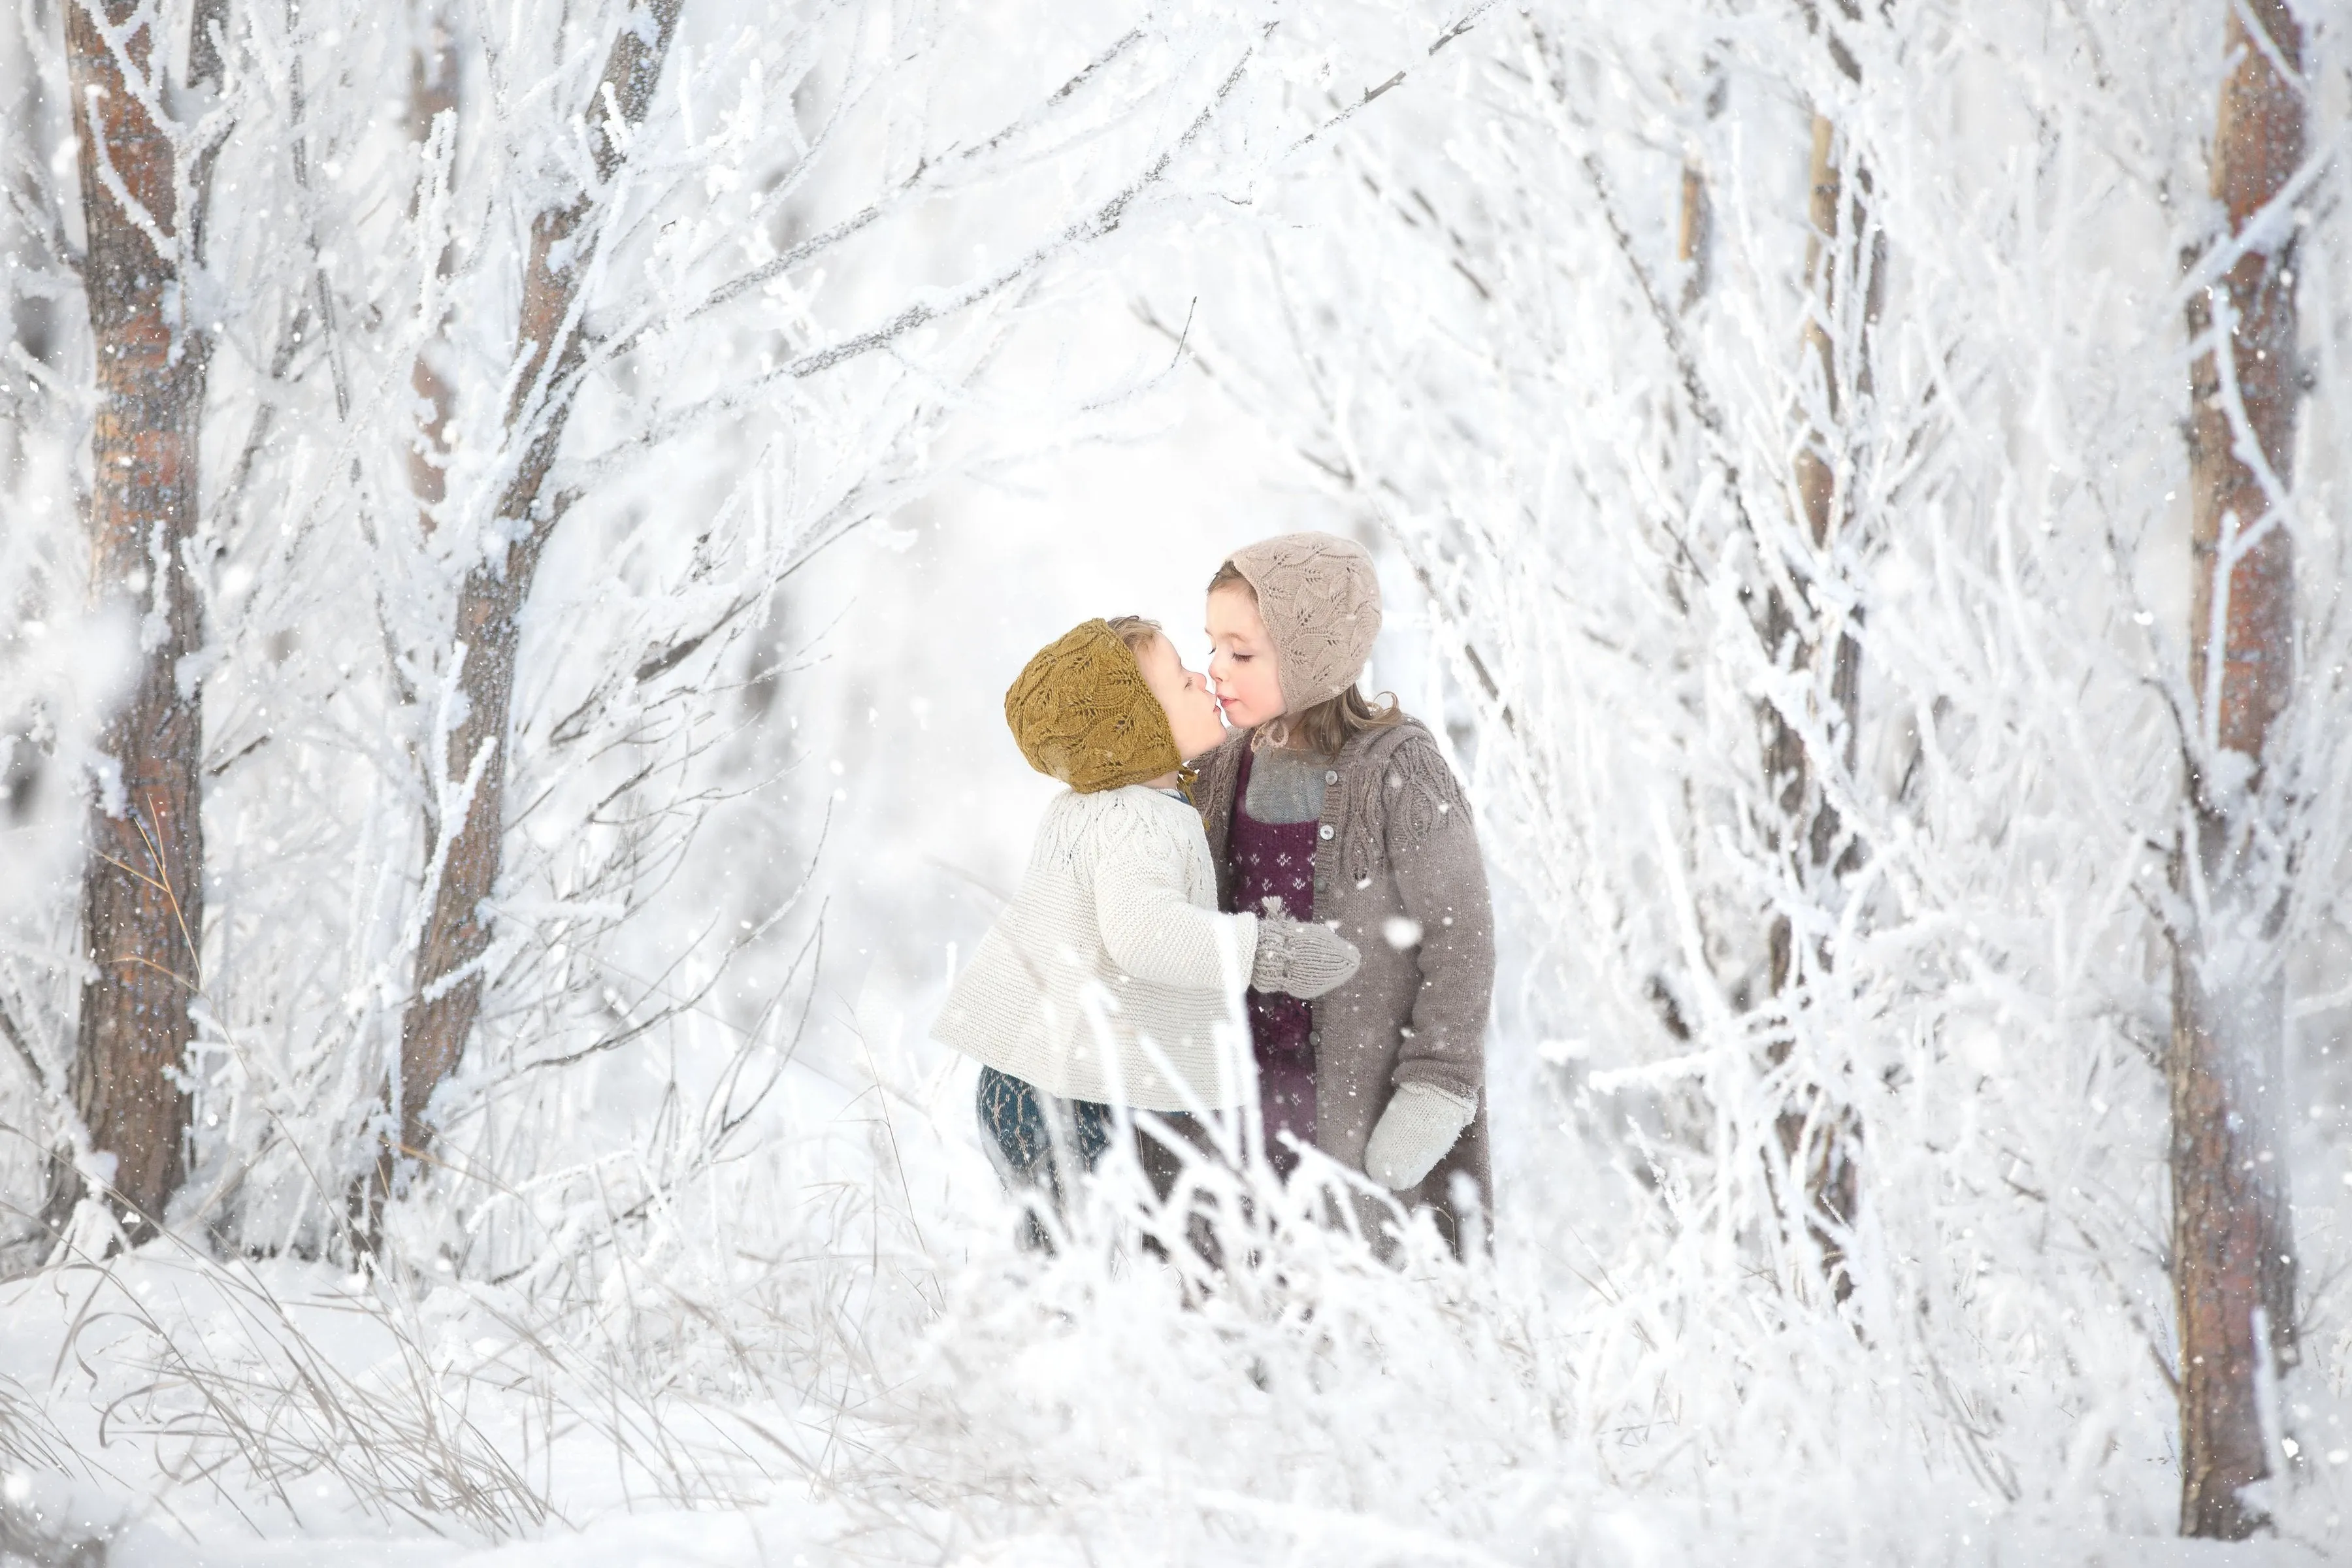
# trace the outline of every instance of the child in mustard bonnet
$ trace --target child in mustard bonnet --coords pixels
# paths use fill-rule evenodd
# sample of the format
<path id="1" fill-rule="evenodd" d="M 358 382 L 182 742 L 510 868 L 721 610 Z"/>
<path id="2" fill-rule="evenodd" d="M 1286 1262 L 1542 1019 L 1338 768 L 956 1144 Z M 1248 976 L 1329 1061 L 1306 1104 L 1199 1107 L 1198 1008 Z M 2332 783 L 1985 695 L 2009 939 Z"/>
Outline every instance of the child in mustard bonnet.
<path id="1" fill-rule="evenodd" d="M 1218 881 L 1201 817 L 1189 798 L 1187 758 L 1214 751 L 1226 738 L 1214 697 L 1152 621 L 1087 620 L 1034 656 L 1005 696 L 1006 719 L 1026 760 L 1068 787 L 1046 806 L 1020 888 L 954 983 L 932 1036 L 983 1064 L 976 1100 L 985 1143 L 1008 1184 L 1060 1212 L 1075 1177 L 1092 1169 L 1113 1135 L 1118 1107 L 1162 1112 L 1234 1108 L 1250 1095 L 1249 1029 L 1239 1006 L 1244 988 L 1312 999 L 1345 983 L 1358 969 L 1359 952 L 1327 927 L 1265 913 L 1219 913 Z M 1027 1234 L 1044 1239 L 1034 1214 Z"/>

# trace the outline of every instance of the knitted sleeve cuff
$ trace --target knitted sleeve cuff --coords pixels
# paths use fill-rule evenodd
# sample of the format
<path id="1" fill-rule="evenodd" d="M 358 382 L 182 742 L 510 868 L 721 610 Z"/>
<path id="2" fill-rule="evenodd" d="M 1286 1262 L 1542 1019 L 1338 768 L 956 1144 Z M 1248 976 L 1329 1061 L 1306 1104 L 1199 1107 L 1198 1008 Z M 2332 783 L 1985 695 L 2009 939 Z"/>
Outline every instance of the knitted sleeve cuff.
<path id="1" fill-rule="evenodd" d="M 1234 950 L 1236 967 L 1233 973 L 1238 978 L 1239 988 L 1246 990 L 1252 984 L 1252 978 L 1262 943 L 1265 941 L 1264 923 L 1256 914 L 1242 911 L 1220 917 L 1233 922 L 1236 936 Z"/>
<path id="2" fill-rule="evenodd" d="M 1438 1084 L 1414 1079 L 1398 1084 L 1396 1093 L 1401 1096 L 1407 1093 L 1430 1096 L 1444 1101 L 1456 1110 L 1465 1127 L 1475 1114 L 1478 1103 L 1475 1096 L 1465 1096 Z"/>

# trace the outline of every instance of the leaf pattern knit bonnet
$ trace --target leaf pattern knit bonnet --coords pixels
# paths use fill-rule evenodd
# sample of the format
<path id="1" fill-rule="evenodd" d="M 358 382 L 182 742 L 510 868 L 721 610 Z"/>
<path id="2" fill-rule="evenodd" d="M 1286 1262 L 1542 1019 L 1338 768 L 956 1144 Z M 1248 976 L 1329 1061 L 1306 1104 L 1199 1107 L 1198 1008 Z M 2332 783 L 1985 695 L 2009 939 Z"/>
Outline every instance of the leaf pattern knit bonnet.
<path id="1" fill-rule="evenodd" d="M 1164 710 L 1146 682 L 1133 653 L 1104 619 L 1084 622 L 1034 656 L 1005 694 L 1005 717 L 1022 753 L 1034 768 L 1083 795 L 1146 782 L 1181 769 L 1182 763 Z"/>
<path id="2" fill-rule="evenodd" d="M 1353 542 L 1328 532 L 1307 531 L 1277 536 L 1237 551 L 1229 560 L 1255 592 L 1260 615 L 1273 641 L 1285 710 L 1293 716 L 1355 685 L 1372 649 L 1382 619 L 1378 582 L 1370 552 Z"/>

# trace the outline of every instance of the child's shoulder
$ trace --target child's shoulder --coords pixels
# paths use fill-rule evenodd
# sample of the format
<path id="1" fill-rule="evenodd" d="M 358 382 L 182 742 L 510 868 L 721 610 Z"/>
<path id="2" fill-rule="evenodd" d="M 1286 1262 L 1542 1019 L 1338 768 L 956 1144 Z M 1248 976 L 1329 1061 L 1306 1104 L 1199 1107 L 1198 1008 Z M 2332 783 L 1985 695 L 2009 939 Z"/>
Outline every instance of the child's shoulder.
<path id="1" fill-rule="evenodd" d="M 1055 796 L 1046 808 L 1048 817 L 1058 816 L 1090 821 L 1108 821 L 1128 818 L 1146 819 L 1195 816 L 1192 807 L 1180 796 L 1148 784 L 1137 784 L 1104 790 L 1082 793 L 1066 789 Z"/>
<path id="2" fill-rule="evenodd" d="M 1205 844 L 1205 835 L 1196 809 L 1181 799 L 1141 784 L 1085 794 L 1066 790 L 1050 803 L 1039 828 L 1039 848 L 1069 853 L 1098 853 L 1108 849 L 1144 852 L 1189 849 L 1194 839 Z"/>
<path id="3" fill-rule="evenodd" d="M 1365 808 L 1364 829 L 1397 837 L 1400 824 L 1403 841 L 1417 843 L 1448 820 L 1469 821 L 1467 795 L 1431 731 L 1421 721 L 1407 716 L 1352 742 L 1340 764 Z"/>
<path id="4" fill-rule="evenodd" d="M 1358 773 L 1401 764 L 1417 772 L 1432 764 L 1451 775 L 1433 731 L 1421 721 L 1409 715 L 1401 715 L 1392 722 L 1360 732 L 1345 745 L 1336 766 L 1344 773 Z"/>
<path id="5" fill-rule="evenodd" d="M 1092 819 L 1103 832 L 1128 830 L 1173 835 L 1183 839 L 1204 836 L 1197 808 L 1180 796 L 1146 784 L 1132 784 L 1079 798 L 1092 803 Z"/>
<path id="6" fill-rule="evenodd" d="M 1369 760 L 1381 760 L 1403 751 L 1423 748 L 1436 750 L 1435 735 L 1423 721 L 1407 713 L 1401 712 L 1391 722 L 1363 731 L 1360 737 L 1360 755 Z"/>

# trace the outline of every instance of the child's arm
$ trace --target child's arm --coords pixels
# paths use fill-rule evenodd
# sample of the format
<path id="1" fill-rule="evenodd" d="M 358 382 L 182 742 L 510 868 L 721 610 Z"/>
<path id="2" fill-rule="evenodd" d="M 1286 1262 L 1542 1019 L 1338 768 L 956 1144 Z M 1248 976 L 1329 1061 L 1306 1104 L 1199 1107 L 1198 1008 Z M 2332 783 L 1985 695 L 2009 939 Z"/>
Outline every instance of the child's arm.
<path id="1" fill-rule="evenodd" d="M 1257 946 L 1257 919 L 1249 913 L 1224 914 L 1192 904 L 1184 892 L 1182 868 L 1191 849 L 1173 826 L 1137 814 L 1104 817 L 1095 845 L 1093 881 L 1097 918 L 1106 952 L 1125 973 L 1157 984 L 1217 991 L 1248 984 Z"/>
<path id="2" fill-rule="evenodd" d="M 1354 976 L 1360 958 L 1356 949 L 1327 926 L 1286 919 L 1218 913 L 1193 904 L 1185 895 L 1181 876 L 1184 859 L 1199 847 L 1186 842 L 1175 826 L 1154 823 L 1104 824 L 1096 847 L 1094 886 L 1097 921 L 1107 952 L 1126 973 L 1162 984 L 1223 991 L 1228 972 L 1219 944 L 1231 942 L 1234 969 L 1246 985 L 1308 999 L 1324 994 Z"/>
<path id="3" fill-rule="evenodd" d="M 1491 1003 L 1495 966 L 1491 904 L 1483 859 L 1465 799 L 1433 744 L 1417 740 L 1400 746 L 1386 763 L 1401 786 L 1387 792 L 1386 848 L 1399 897 L 1412 927 L 1391 934 L 1391 942 L 1411 951 L 1420 979 L 1392 1081 L 1399 1087 L 1417 1081 L 1475 1103 L 1483 1089 L 1485 1029 Z"/>
<path id="4" fill-rule="evenodd" d="M 1401 744 L 1386 764 L 1401 786 L 1388 793 L 1386 849 L 1409 927 L 1391 936 L 1400 947 L 1410 946 L 1420 980 L 1391 1079 L 1396 1091 L 1366 1152 L 1367 1173 L 1398 1190 L 1419 1184 L 1472 1120 L 1485 1088 L 1484 1034 L 1491 1000 L 1495 964 L 1490 897 L 1479 847 L 1461 788 L 1433 744 L 1424 741 Z"/>

